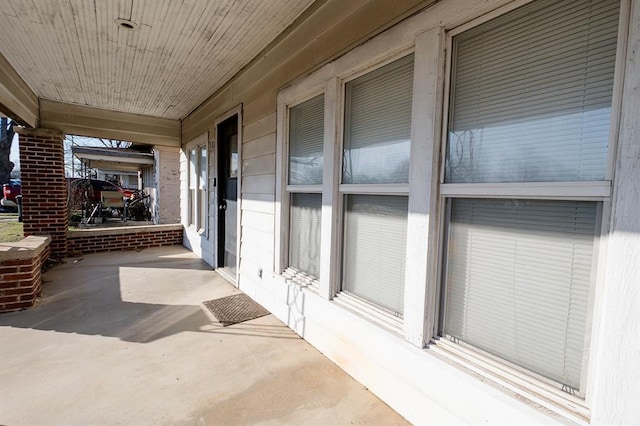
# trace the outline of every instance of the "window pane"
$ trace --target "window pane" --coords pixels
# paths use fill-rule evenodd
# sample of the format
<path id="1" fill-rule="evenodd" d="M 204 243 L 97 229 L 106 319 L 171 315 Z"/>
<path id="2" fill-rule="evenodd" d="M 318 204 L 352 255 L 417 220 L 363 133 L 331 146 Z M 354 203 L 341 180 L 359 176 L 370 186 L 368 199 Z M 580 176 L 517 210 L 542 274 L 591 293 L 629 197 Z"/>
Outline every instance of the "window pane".
<path id="1" fill-rule="evenodd" d="M 190 204 L 189 211 L 189 225 L 194 225 L 197 209 L 197 203 L 196 196 L 198 176 L 197 171 L 197 154 L 195 149 L 191 149 L 189 152 L 189 159 L 188 163 L 189 173 L 189 200 Z"/>
<path id="2" fill-rule="evenodd" d="M 320 278 L 320 254 L 321 222 L 321 214 L 322 194 L 313 194 L 291 193 L 291 199 L 290 222 L 290 235 L 289 266 L 317 278 Z"/>
<path id="3" fill-rule="evenodd" d="M 239 164 L 238 161 L 238 134 L 232 134 L 229 139 L 229 159 L 228 157 L 229 165 L 229 177 L 233 178 L 237 177 Z"/>
<path id="4" fill-rule="evenodd" d="M 579 389 L 584 351 L 584 344 L 590 288 L 597 206 L 594 202 L 456 199 L 452 203 L 452 213 L 449 227 L 444 332 L 461 340 L 558 382 Z"/>
<path id="5" fill-rule="evenodd" d="M 543 0 L 534 2 L 455 37 L 455 58 L 446 172 L 446 182 L 500 182 L 587 181 L 604 179 L 610 123 L 619 9 L 619 0 L 561 2 L 553 0 Z"/>
<path id="6" fill-rule="evenodd" d="M 320 95 L 301 104 L 295 106 L 290 109 L 289 126 L 289 184 L 296 185 L 303 185 L 322 184 L 323 172 L 324 115 L 324 95 Z"/>
<path id="7" fill-rule="evenodd" d="M 399 314 L 403 314 L 407 217 L 408 213 L 408 198 L 401 196 L 347 195 L 345 202 L 346 206 L 344 240 L 344 257 L 343 290 L 354 294 L 391 310 Z"/>
<path id="8" fill-rule="evenodd" d="M 200 173 L 199 198 L 198 202 L 199 206 L 199 220 L 198 227 L 202 229 L 206 229 L 206 225 L 207 189 L 207 151 L 206 147 L 200 147 L 200 160 L 199 171 Z"/>
<path id="9" fill-rule="evenodd" d="M 345 123 L 345 134 L 342 182 L 347 184 L 364 183 L 408 183 L 412 104 L 414 55 L 410 55 L 369 73 L 346 84 Z"/>

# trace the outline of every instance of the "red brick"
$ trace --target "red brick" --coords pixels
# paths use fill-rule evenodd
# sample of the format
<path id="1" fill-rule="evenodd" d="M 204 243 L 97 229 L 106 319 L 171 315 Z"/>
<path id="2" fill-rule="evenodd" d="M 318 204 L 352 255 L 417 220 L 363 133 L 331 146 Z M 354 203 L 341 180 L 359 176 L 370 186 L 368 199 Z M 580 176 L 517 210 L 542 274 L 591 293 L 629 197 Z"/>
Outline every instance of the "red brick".
<path id="1" fill-rule="evenodd" d="M 4 274 L 3 279 L 10 282 L 23 280 L 31 278 L 32 274 L 26 273 L 17 273 L 15 274 L 11 274 L 5 275 Z"/>
<path id="2" fill-rule="evenodd" d="M 6 260 L 1 263 L 2 266 L 16 266 L 25 265 L 29 265 L 34 261 L 31 259 L 8 259 L 10 260 Z"/>
<path id="3" fill-rule="evenodd" d="M 16 289 L 4 290 L 3 292 L 5 296 L 16 295 L 30 294 L 34 292 L 34 287 L 32 286 L 30 287 L 24 287 Z"/>
<path id="4" fill-rule="evenodd" d="M 1 308 L 0 306 L 0 311 L 5 311 L 17 310 L 25 308 L 32 307 L 33 306 L 33 302 L 26 302 L 22 301 L 24 302 L 17 302 L 5 303 Z"/>

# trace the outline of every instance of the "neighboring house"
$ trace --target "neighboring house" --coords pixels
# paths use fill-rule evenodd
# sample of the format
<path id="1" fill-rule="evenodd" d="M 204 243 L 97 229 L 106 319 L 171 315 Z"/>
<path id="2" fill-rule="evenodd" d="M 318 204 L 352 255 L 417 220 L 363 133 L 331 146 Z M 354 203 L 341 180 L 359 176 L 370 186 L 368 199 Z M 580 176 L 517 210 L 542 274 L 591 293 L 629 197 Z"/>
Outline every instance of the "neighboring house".
<path id="1" fill-rule="evenodd" d="M 523 0 L 357 1 L 323 0 L 314 2 L 271 2 L 289 21 L 234 69 L 199 76 L 198 85 L 215 80 L 204 102 L 185 89 L 164 104 L 135 104 L 132 96 L 101 122 L 93 109 L 41 99 L 39 126 L 69 132 L 81 127 L 68 117 L 92 117 L 85 133 L 126 134 L 122 139 L 150 142 L 159 137 L 165 150 L 180 148 L 180 172 L 171 183 L 178 186 L 185 245 L 413 423 L 542 423 L 574 421 L 598 424 L 640 424 L 640 96 L 640 0 Z M 134 105 L 149 113 L 137 118 L 139 134 L 129 126 Z M 173 67 L 175 73 L 197 68 L 190 63 Z M 198 57 L 216 57 L 217 44 Z M 255 37 L 235 46 L 254 46 Z M 247 36 L 239 26 L 233 34 Z"/>
<path id="2" fill-rule="evenodd" d="M 139 188 L 139 183 L 142 183 L 142 178 L 139 179 L 139 173 L 141 176 L 145 168 L 141 168 L 138 172 L 125 172 L 117 170 L 108 170 L 100 169 L 96 170 L 96 175 L 97 179 L 103 180 L 110 181 L 124 188 L 131 189 L 142 189 L 142 184 Z"/>
<path id="3" fill-rule="evenodd" d="M 130 148 L 111 148 L 74 146 L 72 150 L 74 155 L 80 160 L 83 166 L 96 172 L 95 179 L 106 180 L 116 177 L 118 181 L 118 186 L 131 189 L 143 189 L 150 197 L 150 205 L 151 213 L 155 224 L 180 223 L 179 203 L 176 196 L 178 187 L 176 178 L 179 174 L 178 157 L 178 152 L 166 152 L 162 147 L 148 148 L 146 152 Z M 162 200 L 165 204 L 161 204 Z"/>

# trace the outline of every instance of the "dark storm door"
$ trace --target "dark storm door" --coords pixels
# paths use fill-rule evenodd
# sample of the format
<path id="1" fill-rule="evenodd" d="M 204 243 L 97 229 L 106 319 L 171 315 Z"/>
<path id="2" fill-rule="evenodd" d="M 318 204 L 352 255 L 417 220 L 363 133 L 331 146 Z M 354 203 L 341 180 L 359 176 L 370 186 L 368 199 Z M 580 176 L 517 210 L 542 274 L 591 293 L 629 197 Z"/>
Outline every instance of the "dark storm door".
<path id="1" fill-rule="evenodd" d="M 236 275 L 237 251 L 237 229 L 238 169 L 239 165 L 238 146 L 238 115 L 233 116 L 218 125 L 218 210 L 218 257 L 217 262 L 219 267 L 231 278 L 235 279 Z"/>

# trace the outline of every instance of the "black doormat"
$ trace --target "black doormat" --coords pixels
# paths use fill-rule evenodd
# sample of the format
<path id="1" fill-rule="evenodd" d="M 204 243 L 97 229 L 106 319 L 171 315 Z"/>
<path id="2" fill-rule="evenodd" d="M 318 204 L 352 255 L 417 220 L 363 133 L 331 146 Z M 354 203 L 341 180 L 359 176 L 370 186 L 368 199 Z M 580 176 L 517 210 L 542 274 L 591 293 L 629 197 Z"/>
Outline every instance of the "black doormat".
<path id="1" fill-rule="evenodd" d="M 253 301 L 250 297 L 244 294 L 237 294 L 221 298 L 203 302 L 204 306 L 208 308 L 209 310 L 224 327 L 234 324 L 243 322 L 268 315 L 270 312 L 265 309 L 261 306 Z"/>

